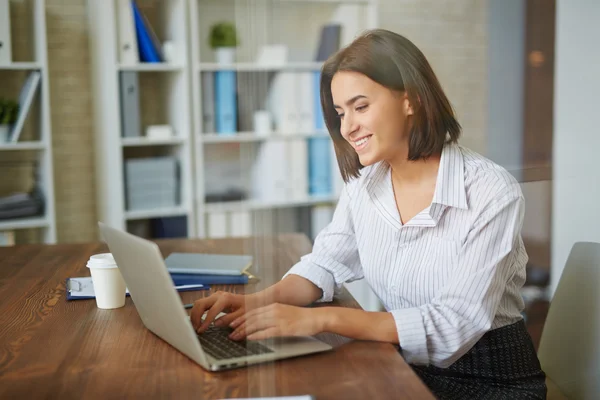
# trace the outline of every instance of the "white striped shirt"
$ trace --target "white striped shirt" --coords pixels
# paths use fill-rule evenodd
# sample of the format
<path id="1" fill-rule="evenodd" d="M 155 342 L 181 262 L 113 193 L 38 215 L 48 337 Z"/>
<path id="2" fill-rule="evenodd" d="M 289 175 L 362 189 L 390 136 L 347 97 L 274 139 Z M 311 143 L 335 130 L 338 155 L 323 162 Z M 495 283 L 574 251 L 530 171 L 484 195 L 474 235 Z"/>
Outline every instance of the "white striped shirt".
<path id="1" fill-rule="evenodd" d="M 519 184 L 506 170 L 480 155 L 457 144 L 445 145 L 441 156 L 435 190 L 431 205 L 403 225 L 398 213 L 391 181 L 391 170 L 385 161 L 363 168 L 360 177 L 349 182 L 342 192 L 331 223 L 317 235 L 312 252 L 304 256 L 286 275 L 292 273 L 306 278 L 323 290 L 323 297 L 318 301 L 331 301 L 335 292 L 346 282 L 364 278 L 394 318 L 403 357 L 411 364 L 431 364 L 446 368 L 463 355 L 489 330 L 516 322 L 522 318 L 520 313 L 524 306 L 520 291 L 525 279 L 525 269 L 528 258 L 520 234 L 524 210 L 524 201 Z"/>

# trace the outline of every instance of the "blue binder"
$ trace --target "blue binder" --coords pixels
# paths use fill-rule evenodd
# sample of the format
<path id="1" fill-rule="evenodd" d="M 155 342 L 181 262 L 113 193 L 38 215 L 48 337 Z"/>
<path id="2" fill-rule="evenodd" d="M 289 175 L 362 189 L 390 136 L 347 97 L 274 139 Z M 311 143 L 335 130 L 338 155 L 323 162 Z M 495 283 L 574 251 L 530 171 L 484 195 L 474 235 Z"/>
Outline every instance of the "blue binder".
<path id="1" fill-rule="evenodd" d="M 309 193 L 312 195 L 330 195 L 332 191 L 331 172 L 331 148 L 330 150 L 331 140 L 328 136 L 323 138 L 311 138 L 308 140 L 309 152 L 309 158 L 308 162 L 309 166 Z"/>
<path id="2" fill-rule="evenodd" d="M 237 77 L 235 71 L 217 71 L 214 76 L 215 88 L 215 109 L 216 129 L 218 134 L 233 134 L 237 132 Z"/>
<path id="3" fill-rule="evenodd" d="M 321 130 L 325 129 L 325 125 L 324 120 L 320 98 L 320 81 L 321 75 L 320 71 L 314 71 L 313 74 L 313 87 L 314 103 L 315 127 L 317 130 Z"/>

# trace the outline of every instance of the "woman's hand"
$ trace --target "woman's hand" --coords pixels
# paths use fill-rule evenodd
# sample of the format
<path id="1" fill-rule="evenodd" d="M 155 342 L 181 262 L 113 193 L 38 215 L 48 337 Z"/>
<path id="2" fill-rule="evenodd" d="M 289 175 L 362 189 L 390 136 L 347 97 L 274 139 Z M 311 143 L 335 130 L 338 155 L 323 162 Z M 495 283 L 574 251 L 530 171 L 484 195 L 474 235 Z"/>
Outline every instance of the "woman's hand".
<path id="1" fill-rule="evenodd" d="M 230 325 L 234 330 L 229 337 L 234 340 L 240 340 L 244 338 L 251 340 L 257 340 L 280 336 L 308 336 L 323 332 L 325 324 L 324 317 L 322 310 L 311 308 L 305 308 L 281 304 L 272 304 L 267 306 L 254 309 L 249 311 L 235 319 Z"/>
<path id="2" fill-rule="evenodd" d="M 195 301 L 191 313 L 191 321 L 194 328 L 198 333 L 204 332 L 219 313 L 223 312 L 228 314 L 219 318 L 215 323 L 216 326 L 225 326 L 230 323 L 235 319 L 241 316 L 246 312 L 248 300 L 247 296 L 219 291 L 207 297 Z M 202 322 L 202 316 L 207 312 L 206 318 Z"/>

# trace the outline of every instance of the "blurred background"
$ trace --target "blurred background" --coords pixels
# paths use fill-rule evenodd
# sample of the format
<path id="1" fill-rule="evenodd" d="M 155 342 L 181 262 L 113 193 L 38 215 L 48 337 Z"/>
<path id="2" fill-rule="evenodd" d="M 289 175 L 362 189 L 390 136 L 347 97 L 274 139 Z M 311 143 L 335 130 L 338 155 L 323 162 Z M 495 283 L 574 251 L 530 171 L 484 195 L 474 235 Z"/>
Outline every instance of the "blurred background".
<path id="1" fill-rule="evenodd" d="M 548 303 L 573 243 L 584 240 L 599 241 L 600 168 L 596 162 L 600 141 L 597 118 L 600 54 L 600 1 L 591 0 L 136 0 L 0 0 L 0 245 L 98 241 L 98 219 L 147 238 L 191 237 L 214 238 L 300 232 L 313 239 L 330 219 L 341 188 L 341 180 L 318 103 L 318 78 L 322 61 L 365 29 L 379 27 L 400 33 L 415 43 L 430 61 L 464 128 L 461 143 L 503 165 L 520 181 L 527 202 L 522 234 L 529 256 L 528 281 L 523 293 L 528 303 L 528 323 L 534 335 L 541 329 Z M 380 304 L 363 282 L 349 285 L 365 309 L 377 310 Z"/>

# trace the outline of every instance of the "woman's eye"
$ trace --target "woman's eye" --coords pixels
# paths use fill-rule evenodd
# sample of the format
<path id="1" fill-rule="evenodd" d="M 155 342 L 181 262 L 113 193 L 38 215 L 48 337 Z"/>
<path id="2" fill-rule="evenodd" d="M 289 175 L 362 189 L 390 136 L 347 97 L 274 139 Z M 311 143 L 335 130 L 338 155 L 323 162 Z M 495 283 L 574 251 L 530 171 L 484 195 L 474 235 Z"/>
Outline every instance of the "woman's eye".
<path id="1" fill-rule="evenodd" d="M 344 114 L 337 114 L 337 116 L 340 120 L 341 119 L 344 117 Z"/>
<path id="2" fill-rule="evenodd" d="M 358 106 L 356 109 L 356 111 L 362 111 L 364 110 L 369 106 L 365 105 L 361 105 L 363 106 Z"/>

